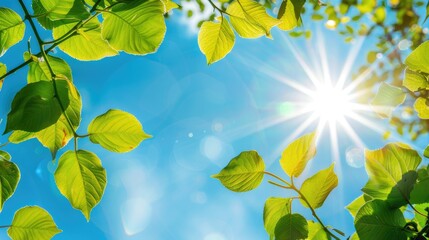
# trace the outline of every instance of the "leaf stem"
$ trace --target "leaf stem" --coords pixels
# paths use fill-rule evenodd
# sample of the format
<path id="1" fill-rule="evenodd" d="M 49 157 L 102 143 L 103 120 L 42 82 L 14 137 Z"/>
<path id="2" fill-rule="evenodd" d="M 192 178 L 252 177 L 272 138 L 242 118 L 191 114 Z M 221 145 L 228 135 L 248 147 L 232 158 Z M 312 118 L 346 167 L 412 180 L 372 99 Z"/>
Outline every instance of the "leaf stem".
<path id="1" fill-rule="evenodd" d="M 282 185 L 282 184 L 277 183 L 270 180 L 267 182 L 273 185 L 277 186 L 281 188 L 288 189 L 292 189 L 290 187 Z"/>
<path id="2" fill-rule="evenodd" d="M 3 225 L 5 226 L 0 226 L 0 228 L 8 228 L 12 226 L 13 225 Z"/>
<path id="3" fill-rule="evenodd" d="M 287 185 L 289 187 L 291 187 L 291 184 L 280 177 L 270 172 L 268 172 L 264 171 L 263 173 L 272 177 L 273 177 Z"/>
<path id="4" fill-rule="evenodd" d="M 222 16 L 224 14 L 229 15 L 229 13 L 228 13 L 217 6 L 216 6 L 212 0 L 208 0 L 210 4 L 213 8 L 221 13 Z"/>

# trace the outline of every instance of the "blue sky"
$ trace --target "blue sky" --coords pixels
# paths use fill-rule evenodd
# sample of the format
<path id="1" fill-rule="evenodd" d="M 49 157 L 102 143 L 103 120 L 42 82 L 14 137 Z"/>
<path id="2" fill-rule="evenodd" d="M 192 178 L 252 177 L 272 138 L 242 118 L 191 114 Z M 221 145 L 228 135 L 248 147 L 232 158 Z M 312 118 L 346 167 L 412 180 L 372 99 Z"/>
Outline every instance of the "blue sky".
<path id="1" fill-rule="evenodd" d="M 291 50 L 291 46 L 317 74 L 320 46 L 327 52 L 327 61 L 333 80 L 338 77 L 349 53 L 357 44 L 345 44 L 339 35 L 315 23 L 306 26 L 316 31 L 310 40 L 289 38 L 287 34 L 274 30 L 274 40 L 265 39 L 247 40 L 237 38 L 235 49 L 223 60 L 208 67 L 198 47 L 196 35 L 190 32 L 188 26 L 178 21 L 179 17 L 175 14 L 169 20 L 166 38 L 156 54 L 138 57 L 124 54 L 96 62 L 79 62 L 58 51 L 54 54 L 65 59 L 72 68 L 74 81 L 83 98 L 82 123 L 78 133 L 86 133 L 87 124 L 95 117 L 112 108 L 121 109 L 134 114 L 141 121 L 146 132 L 155 137 L 145 141 L 133 152 L 122 154 L 110 153 L 84 139 L 80 141 L 79 147 L 97 153 L 107 171 L 108 183 L 104 197 L 91 213 L 91 221 L 87 222 L 82 214 L 73 208 L 57 189 L 52 174 L 56 166 L 50 160 L 50 152 L 34 140 L 17 145 L 10 144 L 3 149 L 9 151 L 21 170 L 21 179 L 16 192 L 5 204 L 0 217 L 0 226 L 9 224 L 16 210 L 27 205 L 38 205 L 48 210 L 63 233 L 53 239 L 157 239 L 212 240 L 267 239 L 262 220 L 264 200 L 270 196 L 286 197 L 291 195 L 264 182 L 257 190 L 246 193 L 234 193 L 227 190 L 216 180 L 209 177 L 227 164 L 229 160 L 245 150 L 257 150 L 265 160 L 269 170 L 285 177 L 278 163 L 281 151 L 287 144 L 286 139 L 308 116 L 304 116 L 269 127 L 264 126 L 269 122 L 284 117 L 278 106 L 304 97 L 296 90 L 274 79 L 269 73 L 279 74 L 309 87 L 311 83 Z M 366 181 L 365 169 L 347 165 L 346 152 L 357 145 L 339 128 L 339 158 L 335 169 L 341 182 L 318 212 L 324 222 L 350 234 L 354 231 L 352 218 L 343 207 L 360 194 L 360 190 Z M 0 98 L 0 115 L 5 118 L 14 95 L 26 82 L 26 68 L 6 79 Z M 333 158 L 329 135 L 325 130 L 321 137 L 317 155 L 302 177 L 308 177 L 331 164 Z M 385 144 L 380 134 L 354 121 L 349 122 L 369 149 L 380 148 Z M 21 54 L 27 49 L 25 41 L 11 49 L 0 60 L 10 68 L 22 62 Z M 365 54 L 358 54 L 352 69 L 356 70 L 367 59 Z M 310 212 L 294 203 L 294 209 L 311 219 Z M 387 128 L 387 122 L 370 118 L 374 123 Z M 372 44 L 370 39 L 363 43 L 362 53 Z M 316 129 L 316 123 L 303 130 L 305 134 Z M 421 150 L 427 138 L 413 144 Z M 8 0 L 5 5 L 16 9 L 16 3 Z M 0 239 L 6 239 L 6 231 L 0 228 Z M 25 40 L 32 34 L 27 28 Z M 8 136 L 1 136 L 0 141 L 5 142 Z"/>

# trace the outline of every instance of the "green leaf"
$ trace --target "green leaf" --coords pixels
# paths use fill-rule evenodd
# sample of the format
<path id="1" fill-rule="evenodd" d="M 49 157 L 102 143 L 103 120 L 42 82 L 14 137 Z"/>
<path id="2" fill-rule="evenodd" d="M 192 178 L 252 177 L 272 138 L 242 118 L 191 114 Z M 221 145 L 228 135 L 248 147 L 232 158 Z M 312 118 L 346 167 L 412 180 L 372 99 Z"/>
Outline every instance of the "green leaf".
<path id="1" fill-rule="evenodd" d="M 7 68 L 5 64 L 1 63 L 0 64 L 0 76 L 2 76 L 6 74 L 7 72 Z M 1 90 L 3 85 L 4 79 L 5 78 L 1 79 L 0 80 L 0 90 Z"/>
<path id="2" fill-rule="evenodd" d="M 0 58 L 5 53 L 7 49 L 14 45 L 23 39 L 25 31 L 25 25 L 23 21 L 19 15 L 11 9 L 7 8 L 0 7 Z"/>
<path id="3" fill-rule="evenodd" d="M 270 32 L 273 26 L 279 25 L 281 21 L 272 17 L 268 15 L 264 7 L 257 2 L 252 0 L 236 0 L 230 4 L 226 10 L 229 15 L 230 19 L 232 25 L 241 38 L 256 38 L 265 35 L 271 38 Z"/>
<path id="4" fill-rule="evenodd" d="M 354 200 L 348 205 L 347 204 L 346 208 L 353 217 L 354 218 L 355 218 L 357 213 L 359 210 L 366 202 L 364 198 L 364 195 L 360 195 L 359 197 Z"/>
<path id="5" fill-rule="evenodd" d="M 295 240 L 306 239 L 308 236 L 308 224 L 306 219 L 302 216 L 298 214 L 288 214 L 284 216 L 278 221 L 278 222 L 275 228 L 275 239 L 278 240 Z"/>
<path id="6" fill-rule="evenodd" d="M 164 13 L 167 13 L 174 9 L 181 7 L 176 3 L 170 0 L 161 0 L 161 3 L 162 1 L 165 7 L 165 9 Z"/>
<path id="7" fill-rule="evenodd" d="M 313 221 L 307 221 L 308 223 L 308 231 L 309 231 L 307 240 L 329 240 L 331 239 L 330 235 L 326 232 L 321 224 Z"/>
<path id="8" fill-rule="evenodd" d="M 0 212 L 2 211 L 5 201 L 12 196 L 15 191 L 19 181 L 20 177 L 20 173 L 19 169 L 16 164 L 10 162 L 11 157 L 7 152 L 3 151 L 0 150 Z"/>
<path id="9" fill-rule="evenodd" d="M 46 63 L 43 58 L 38 58 L 29 54 L 28 52 L 24 52 L 24 59 L 34 59 L 29 65 L 29 69 L 28 73 L 27 78 L 28 83 L 31 83 L 41 81 L 51 81 L 52 77 L 48 67 Z M 63 59 L 56 57 L 47 55 L 47 57 L 51 67 L 57 77 L 57 78 L 61 78 L 65 80 L 69 80 L 72 81 L 72 77 L 71 70 L 69 66 Z"/>
<path id="10" fill-rule="evenodd" d="M 426 178 L 422 180 L 418 182 L 417 182 L 413 189 L 411 193 L 410 200 L 411 203 L 416 204 L 428 203 L 429 201 L 429 190 L 428 192 L 429 186 L 429 178 Z"/>
<path id="11" fill-rule="evenodd" d="M 306 166 L 309 160 L 313 158 L 316 154 L 315 133 L 306 134 L 297 139 L 289 145 L 287 147 L 283 152 L 280 160 L 280 164 L 283 170 L 290 176 L 298 177 L 302 173 Z"/>
<path id="12" fill-rule="evenodd" d="M 67 151 L 60 157 L 58 165 L 54 175 L 56 184 L 61 193 L 67 198 L 72 206 L 82 212 L 89 222 L 91 209 L 98 204 L 102 197 L 106 186 L 106 170 L 102 167 L 100 159 L 93 153 L 83 150 L 78 150 L 77 152 L 71 151 Z"/>
<path id="13" fill-rule="evenodd" d="M 415 204 L 414 207 L 416 209 L 421 213 L 426 214 L 426 215 L 429 214 L 429 203 L 424 203 L 422 204 Z M 419 214 L 415 214 L 415 216 L 414 220 L 421 226 L 425 226 L 426 224 L 427 219 L 426 217 Z"/>
<path id="14" fill-rule="evenodd" d="M 306 0 L 284 0 L 281 5 L 277 17 L 281 22 L 278 26 L 280 29 L 285 30 L 291 30 L 299 25 L 301 11 L 304 5 L 305 1 Z M 323 20 L 323 15 L 322 18 Z"/>
<path id="15" fill-rule="evenodd" d="M 301 187 L 301 192 L 306 198 L 312 208 L 316 209 L 322 206 L 324 202 L 330 193 L 338 184 L 338 178 L 334 171 L 334 166 L 333 164 L 326 169 L 320 171 L 311 177 L 304 181 Z M 303 206 L 309 207 L 306 202 L 301 199 L 300 200 Z"/>
<path id="16" fill-rule="evenodd" d="M 104 12 L 103 15 L 104 20 L 103 24 L 102 33 L 103 38 L 107 40 L 111 46 L 117 50 L 122 50 L 128 53 L 133 54 L 145 55 L 146 54 L 156 52 L 163 40 L 166 32 L 166 27 L 164 19 L 165 5 L 159 0 L 136 0 L 130 3 L 121 3 L 113 6 L 109 12 Z"/>
<path id="17" fill-rule="evenodd" d="M 404 144 L 394 143 L 390 143 L 381 149 L 373 150 L 375 151 L 367 150 L 365 152 L 365 156 L 366 160 L 365 164 L 369 179 L 362 191 L 372 197 L 378 199 L 388 199 L 388 203 L 393 207 L 398 207 L 406 204 L 415 181 L 416 175 L 415 171 L 422 160 L 416 151 Z"/>
<path id="18" fill-rule="evenodd" d="M 48 240 L 58 233 L 62 232 L 56 225 L 51 216 L 47 211 L 37 206 L 27 206 L 20 209 L 15 213 L 12 223 L 7 232 L 11 239 L 16 240 Z"/>
<path id="19" fill-rule="evenodd" d="M 403 230 L 403 228 L 406 222 L 402 213 L 400 209 L 391 209 L 387 203 L 381 200 L 372 200 L 374 201 L 367 202 L 358 212 L 355 219 L 355 227 L 358 235 L 360 239 L 365 240 L 375 239 L 380 240 L 406 240 L 407 236 Z"/>
<path id="20" fill-rule="evenodd" d="M 374 11 L 373 17 L 372 19 L 375 23 L 379 24 L 383 23 L 386 18 L 386 8 L 383 6 L 379 6 L 381 7 L 377 7 Z"/>
<path id="21" fill-rule="evenodd" d="M 67 0 L 32 0 L 32 6 L 35 16 L 41 16 L 37 18 L 37 19 L 42 26 L 47 29 L 51 29 L 58 24 L 62 24 L 62 20 L 73 20 L 77 21 L 87 19 L 90 15 L 82 2 L 83 1 Z"/>
<path id="22" fill-rule="evenodd" d="M 371 103 L 375 112 L 382 118 L 389 118 L 396 107 L 401 104 L 405 101 L 406 95 L 401 88 L 393 86 L 383 82 L 380 86 L 379 90 L 378 90 L 377 94 Z"/>
<path id="23" fill-rule="evenodd" d="M 208 21 L 204 22 L 202 26 L 198 35 L 198 42 L 201 52 L 205 55 L 207 60 L 207 64 L 211 64 L 225 57 L 232 49 L 234 45 L 235 40 L 235 36 L 227 20 L 223 17 L 219 17 L 219 23 L 211 22 Z"/>
<path id="24" fill-rule="evenodd" d="M 252 190 L 259 186 L 262 181 L 264 176 L 265 166 L 263 159 L 259 155 L 256 151 L 246 151 L 241 153 L 236 157 L 231 160 L 228 165 L 224 168 L 223 168 L 218 174 L 211 176 L 220 180 L 223 185 L 230 190 L 236 192 L 243 192 Z"/>
<path id="25" fill-rule="evenodd" d="M 405 76 L 403 83 L 403 86 L 413 92 L 421 90 L 428 89 L 429 87 L 429 83 L 425 76 L 417 72 L 406 69 Z"/>
<path id="26" fill-rule="evenodd" d="M 72 130 L 64 114 L 61 115 L 56 123 L 38 132 L 37 132 L 36 136 L 40 143 L 51 151 L 52 157 L 54 159 L 58 150 L 65 146 L 70 140 L 74 136 L 73 131 L 74 130 L 76 131 L 80 124 L 81 119 L 81 115 L 82 103 L 81 98 L 74 86 L 70 85 L 70 88 L 73 88 L 77 95 L 69 94 L 70 103 L 65 112 L 73 127 Z"/>
<path id="27" fill-rule="evenodd" d="M 138 146 L 142 140 L 152 137 L 145 133 L 139 121 L 132 114 L 119 110 L 112 109 L 95 118 L 88 126 L 88 132 L 90 135 L 90 140 L 96 144 L 100 144 L 104 148 L 110 151 L 117 152 L 127 152 L 132 150 Z"/>
<path id="28" fill-rule="evenodd" d="M 429 54 L 427 54 L 429 51 L 429 41 L 426 41 L 419 46 L 406 58 L 405 63 L 411 70 L 416 71 L 420 71 L 425 73 L 429 73 Z"/>
<path id="29" fill-rule="evenodd" d="M 57 98 L 55 98 L 55 94 L 52 82 L 42 81 L 39 82 L 31 83 L 22 88 L 15 96 L 12 102 L 11 110 L 8 115 L 5 133 L 7 133 L 13 130 L 21 130 L 29 132 L 37 132 L 50 126 L 57 122 L 62 112 Z M 69 105 L 70 101 L 68 96 L 69 88 L 68 81 L 62 80 L 55 80 L 59 98 L 65 108 Z"/>
<path id="30" fill-rule="evenodd" d="M 291 213 L 290 211 L 291 207 L 292 199 L 288 198 L 277 198 L 271 197 L 265 202 L 263 218 L 264 220 L 264 226 L 266 230 L 269 235 L 271 240 L 273 240 L 275 236 L 275 228 L 279 220 L 284 216 Z"/>
<path id="31" fill-rule="evenodd" d="M 29 132 L 17 130 L 15 132 L 14 130 L 10 136 L 9 135 L 8 141 L 15 144 L 23 142 L 36 137 L 36 133 L 34 132 Z"/>
<path id="32" fill-rule="evenodd" d="M 421 97 L 418 97 L 414 104 L 414 108 L 418 114 L 419 118 L 424 119 L 429 119 L 429 100 L 425 98 Z"/>
<path id="33" fill-rule="evenodd" d="M 60 44 L 58 47 L 63 51 L 72 57 L 81 60 L 85 61 L 92 60 L 97 60 L 101 59 L 105 57 L 117 55 L 117 51 L 110 46 L 107 41 L 102 38 L 101 33 L 101 26 L 97 18 L 93 18 L 76 32 L 76 33 Z M 64 21 L 64 24 L 53 29 L 53 35 L 56 40 L 60 38 L 74 27 L 78 22 L 70 22 Z"/>

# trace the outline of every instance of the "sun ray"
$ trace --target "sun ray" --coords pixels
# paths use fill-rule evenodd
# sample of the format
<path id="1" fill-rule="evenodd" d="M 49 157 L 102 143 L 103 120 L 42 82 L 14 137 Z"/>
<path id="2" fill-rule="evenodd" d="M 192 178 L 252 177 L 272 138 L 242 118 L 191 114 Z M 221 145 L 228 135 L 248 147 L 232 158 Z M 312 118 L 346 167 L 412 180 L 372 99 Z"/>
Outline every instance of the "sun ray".
<path id="1" fill-rule="evenodd" d="M 350 73 L 357 57 L 362 47 L 365 40 L 365 37 L 361 37 L 356 40 L 356 42 L 351 49 L 346 59 L 340 75 L 337 82 L 337 87 L 341 89 L 343 89 L 346 82 L 346 80 L 350 75 Z"/>
<path id="2" fill-rule="evenodd" d="M 337 132 L 335 122 L 330 121 L 332 122 L 329 122 L 330 137 L 331 141 L 331 153 L 333 156 L 333 161 L 338 164 L 339 164 L 340 158 L 339 152 L 339 148 Z"/>
<path id="3" fill-rule="evenodd" d="M 362 148 L 362 149 L 366 147 L 366 146 L 359 136 L 357 134 L 353 128 L 351 126 L 346 119 L 342 118 L 344 119 L 340 119 L 339 122 L 342 127 L 346 133 L 352 140 L 357 146 L 357 147 Z"/>
<path id="4" fill-rule="evenodd" d="M 371 65 L 371 66 L 362 73 L 348 85 L 349 86 L 344 87 L 344 92 L 348 94 L 349 93 L 355 89 L 358 85 L 365 81 L 370 74 L 375 70 L 376 65 L 374 64 Z"/>
<path id="5" fill-rule="evenodd" d="M 322 66 L 323 82 L 323 84 L 328 84 L 333 85 L 330 73 L 330 69 L 328 64 L 329 62 L 326 51 L 323 35 L 320 32 L 320 28 L 317 29 L 318 36 L 317 40 L 320 59 L 320 62 Z"/>

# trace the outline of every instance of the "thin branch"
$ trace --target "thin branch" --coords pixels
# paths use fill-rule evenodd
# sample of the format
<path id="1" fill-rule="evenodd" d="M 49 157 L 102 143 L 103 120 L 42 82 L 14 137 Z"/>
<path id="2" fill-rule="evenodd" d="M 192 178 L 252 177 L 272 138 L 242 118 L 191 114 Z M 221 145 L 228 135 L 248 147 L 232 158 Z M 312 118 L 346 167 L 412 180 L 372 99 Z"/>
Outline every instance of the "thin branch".
<path id="1" fill-rule="evenodd" d="M 3 225 L 5 226 L 0 226 L 0 228 L 8 228 L 12 226 L 10 225 Z"/>
<path id="2" fill-rule="evenodd" d="M 291 187 L 291 184 L 280 177 L 270 172 L 268 172 L 264 171 L 264 174 L 268 175 L 275 178 L 280 181 L 287 185 L 289 187 Z"/>
<path id="3" fill-rule="evenodd" d="M 290 187 L 282 185 L 282 184 L 277 183 L 270 180 L 267 182 L 278 187 L 286 189 L 292 189 Z"/>

